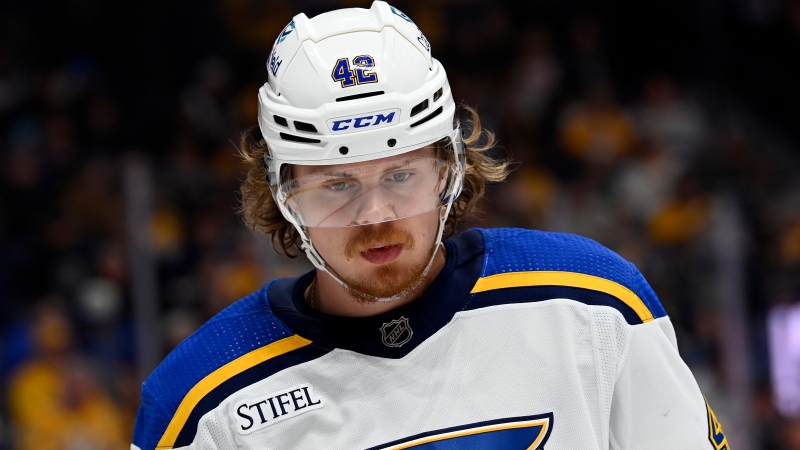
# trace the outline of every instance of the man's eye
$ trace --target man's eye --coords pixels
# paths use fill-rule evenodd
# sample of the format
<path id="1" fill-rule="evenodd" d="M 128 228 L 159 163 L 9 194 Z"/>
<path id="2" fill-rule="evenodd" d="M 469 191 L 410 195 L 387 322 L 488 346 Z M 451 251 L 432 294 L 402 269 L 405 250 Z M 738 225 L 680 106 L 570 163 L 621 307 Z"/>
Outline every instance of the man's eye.
<path id="1" fill-rule="evenodd" d="M 398 172 L 391 174 L 391 181 L 396 182 L 403 182 L 407 180 L 411 175 L 409 172 Z"/>
<path id="2" fill-rule="evenodd" d="M 329 188 L 332 190 L 337 191 L 342 191 L 347 188 L 347 183 L 345 182 L 339 182 L 335 183 L 329 184 Z"/>

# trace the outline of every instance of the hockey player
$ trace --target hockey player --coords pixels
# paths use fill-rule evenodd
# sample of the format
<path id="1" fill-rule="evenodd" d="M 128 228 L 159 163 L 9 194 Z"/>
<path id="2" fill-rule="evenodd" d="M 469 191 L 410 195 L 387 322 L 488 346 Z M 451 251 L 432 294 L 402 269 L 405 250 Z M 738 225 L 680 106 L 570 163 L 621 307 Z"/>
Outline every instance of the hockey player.
<path id="1" fill-rule="evenodd" d="M 408 16 L 386 3 L 376 0 L 370 9 L 340 9 L 310 19 L 299 13 L 278 36 L 268 60 L 268 81 L 259 91 L 261 141 L 245 140 L 243 153 L 251 169 L 242 187 L 243 209 L 248 224 L 271 235 L 276 247 L 287 252 L 301 247 L 317 269 L 298 278 L 278 279 L 219 313 L 176 348 L 144 383 L 132 448 L 417 449 L 675 450 L 728 448 L 725 436 L 678 351 L 672 324 L 653 291 L 634 266 L 595 242 L 578 236 L 516 229 L 474 229 L 453 236 L 456 222 L 467 215 L 488 181 L 502 181 L 507 167 L 482 154 L 480 120 L 468 109 L 469 133 L 463 137 L 445 70 L 431 55 L 429 42 Z"/>

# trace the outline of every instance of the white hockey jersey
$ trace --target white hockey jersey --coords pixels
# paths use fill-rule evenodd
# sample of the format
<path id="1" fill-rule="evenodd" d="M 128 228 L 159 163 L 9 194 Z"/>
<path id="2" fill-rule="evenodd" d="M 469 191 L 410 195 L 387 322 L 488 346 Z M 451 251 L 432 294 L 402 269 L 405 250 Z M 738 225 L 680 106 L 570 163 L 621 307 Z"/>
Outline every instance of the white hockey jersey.
<path id="1" fill-rule="evenodd" d="M 702 450 L 725 450 L 729 446 L 720 426 L 678 352 L 673 328 L 657 297 L 636 268 L 596 242 L 572 235 L 513 229 L 475 230 L 445 240 L 447 264 L 420 299 L 379 316 L 363 318 L 332 317 L 304 308 L 302 294 L 313 278 L 312 272 L 298 278 L 277 280 L 219 313 L 173 351 L 144 383 L 132 449 L 363 449 Z"/>

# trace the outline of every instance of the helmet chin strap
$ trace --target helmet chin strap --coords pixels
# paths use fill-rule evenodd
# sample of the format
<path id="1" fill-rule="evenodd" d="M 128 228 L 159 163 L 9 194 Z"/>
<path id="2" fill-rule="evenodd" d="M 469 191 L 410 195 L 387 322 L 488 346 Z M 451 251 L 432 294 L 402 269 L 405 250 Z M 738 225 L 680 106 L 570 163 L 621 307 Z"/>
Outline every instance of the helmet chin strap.
<path id="1" fill-rule="evenodd" d="M 303 227 L 296 226 L 300 235 L 302 243 L 301 247 L 305 252 L 308 258 L 317 269 L 325 272 L 328 274 L 348 291 L 358 291 L 361 297 L 367 300 L 377 302 L 389 302 L 398 300 L 406 297 L 416 290 L 422 285 L 432 266 L 437 252 L 440 247 L 446 220 L 448 216 L 452 203 L 448 203 L 445 207 L 439 209 L 439 222 L 436 240 L 428 262 L 420 277 L 412 285 L 392 296 L 388 297 L 378 297 L 355 289 L 342 279 L 326 262 L 314 246 Z"/>

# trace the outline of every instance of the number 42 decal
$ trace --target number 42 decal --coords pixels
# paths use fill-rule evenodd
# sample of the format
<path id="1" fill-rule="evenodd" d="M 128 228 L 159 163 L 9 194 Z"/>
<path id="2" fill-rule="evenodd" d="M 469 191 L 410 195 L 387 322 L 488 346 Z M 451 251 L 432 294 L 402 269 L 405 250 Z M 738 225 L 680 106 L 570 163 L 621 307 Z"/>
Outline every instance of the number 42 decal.
<path id="1" fill-rule="evenodd" d="M 374 83 L 378 81 L 378 77 L 376 73 L 369 71 L 375 66 L 373 57 L 368 55 L 355 56 L 352 60 L 352 70 L 350 62 L 347 58 L 341 58 L 337 60 L 331 73 L 332 80 L 339 82 L 342 88 L 363 84 Z"/>

